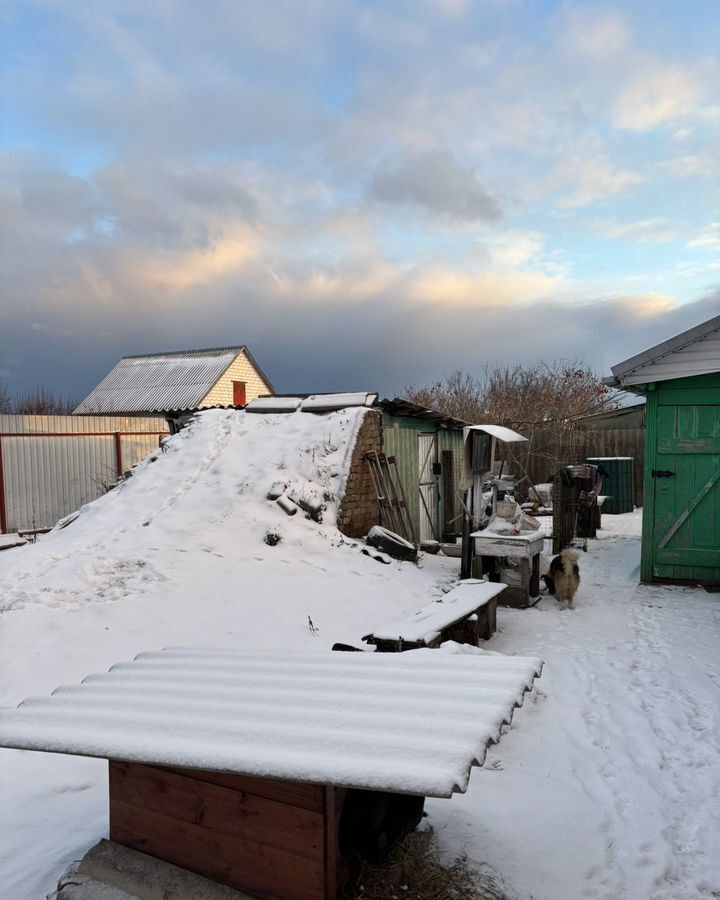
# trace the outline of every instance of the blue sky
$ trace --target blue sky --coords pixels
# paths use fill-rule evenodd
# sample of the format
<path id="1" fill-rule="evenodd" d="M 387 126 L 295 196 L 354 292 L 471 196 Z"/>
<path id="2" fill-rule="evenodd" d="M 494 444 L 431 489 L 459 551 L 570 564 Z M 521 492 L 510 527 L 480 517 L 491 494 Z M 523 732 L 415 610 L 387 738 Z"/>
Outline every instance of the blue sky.
<path id="1" fill-rule="evenodd" d="M 587 3 L 510 0 L 417 0 L 389 3 L 234 0 L 98 0 L 91 2 L 17 0 L 2 11 L 0 186 L 3 296 L 0 311 L 0 375 L 14 391 L 42 384 L 82 396 L 122 354 L 246 342 L 279 388 L 287 391 L 373 388 L 389 393 L 461 368 L 479 372 L 487 363 L 580 357 L 600 370 L 720 311 L 720 7 L 713 3 Z"/>

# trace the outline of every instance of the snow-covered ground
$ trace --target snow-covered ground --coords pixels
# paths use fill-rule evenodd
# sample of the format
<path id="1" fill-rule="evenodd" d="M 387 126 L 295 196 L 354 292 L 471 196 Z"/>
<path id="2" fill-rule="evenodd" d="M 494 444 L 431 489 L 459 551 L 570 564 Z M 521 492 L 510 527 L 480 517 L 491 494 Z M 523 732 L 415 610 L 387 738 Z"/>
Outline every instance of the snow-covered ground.
<path id="1" fill-rule="evenodd" d="M 364 556 L 334 529 L 335 507 L 347 466 L 347 446 L 363 412 L 263 417 L 212 410 L 117 490 L 86 508 L 75 523 L 32 546 L 3 551 L 0 562 L 0 706 L 9 706 L 149 649 L 184 643 L 325 652 L 336 639 L 351 643 L 385 621 L 418 608 L 453 584 L 458 560 L 427 556 L 421 563 L 384 566 Z M 448 855 L 461 853 L 500 872 L 522 900 L 695 900 L 720 897 L 720 595 L 680 588 L 638 587 L 639 514 L 604 518 L 602 536 L 580 560 L 583 579 L 574 611 L 561 611 L 550 597 L 528 611 L 499 610 L 500 631 L 487 649 L 543 657 L 547 664 L 537 688 L 482 769 L 474 770 L 467 794 L 427 803 L 431 820 Z M 0 885 L 7 900 L 38 900 L 51 890 L 62 868 L 100 838 L 107 828 L 106 765 L 101 761 L 0 749 Z M 264 493 L 280 477 L 302 495 L 324 496 L 328 508 L 321 525 L 297 515 L 290 520 Z M 267 528 L 281 531 L 282 541 L 271 548 L 263 540 Z"/>

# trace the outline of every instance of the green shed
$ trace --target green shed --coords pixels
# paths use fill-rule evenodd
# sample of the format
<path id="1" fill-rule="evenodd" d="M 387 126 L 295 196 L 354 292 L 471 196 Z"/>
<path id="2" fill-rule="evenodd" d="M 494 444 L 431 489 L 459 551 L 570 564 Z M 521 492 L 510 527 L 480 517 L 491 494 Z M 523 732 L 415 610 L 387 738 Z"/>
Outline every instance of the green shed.
<path id="1" fill-rule="evenodd" d="M 386 456 L 395 458 L 399 477 L 401 481 L 415 532 L 420 542 L 453 540 L 462 535 L 462 519 L 461 488 L 464 449 L 463 430 L 467 423 L 400 398 L 381 401 L 382 419 L 382 449 Z"/>
<path id="2" fill-rule="evenodd" d="M 643 581 L 720 585 L 720 315 L 612 367 L 613 377 L 605 380 L 608 384 L 646 396 L 646 438 L 641 575 Z"/>

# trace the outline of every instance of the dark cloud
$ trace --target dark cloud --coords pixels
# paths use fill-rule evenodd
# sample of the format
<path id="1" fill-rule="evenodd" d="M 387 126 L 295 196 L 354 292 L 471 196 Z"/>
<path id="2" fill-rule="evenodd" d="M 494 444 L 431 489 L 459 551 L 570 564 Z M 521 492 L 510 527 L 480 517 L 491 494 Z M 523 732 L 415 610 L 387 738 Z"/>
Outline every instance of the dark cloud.
<path id="1" fill-rule="evenodd" d="M 26 309 L 2 320 L 0 330 L 0 367 L 9 373 L 8 382 L 14 390 L 43 383 L 74 397 L 86 394 L 123 354 L 241 343 L 247 343 L 278 389 L 285 392 L 372 389 L 392 395 L 408 384 L 428 383 L 458 368 L 480 375 L 486 363 L 519 363 L 579 357 L 606 376 L 612 365 L 718 313 L 720 288 L 697 302 L 677 306 L 651 318 L 637 314 L 633 298 L 604 299 L 582 304 L 543 302 L 527 305 L 449 307 L 439 304 L 426 307 L 387 291 L 357 300 L 319 302 L 300 288 L 289 297 L 268 299 L 267 282 L 257 275 L 255 280 L 232 281 L 168 306 L 127 289 L 123 305 L 88 306 L 75 318 L 66 311 Z M 42 320 L 42 332 L 32 326 Z"/>
<path id="2" fill-rule="evenodd" d="M 387 159 L 376 168 L 369 192 L 370 198 L 393 204 L 420 207 L 429 213 L 469 222 L 490 222 L 498 220 L 502 214 L 498 201 L 484 189 L 472 171 L 459 165 L 450 152 L 435 150 L 398 160 Z"/>

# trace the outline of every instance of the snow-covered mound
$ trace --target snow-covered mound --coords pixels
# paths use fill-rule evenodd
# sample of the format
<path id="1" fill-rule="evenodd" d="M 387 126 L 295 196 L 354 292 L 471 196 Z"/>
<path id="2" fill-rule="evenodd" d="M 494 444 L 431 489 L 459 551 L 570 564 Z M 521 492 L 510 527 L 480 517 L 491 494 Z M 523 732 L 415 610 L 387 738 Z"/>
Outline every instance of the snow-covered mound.
<path id="1" fill-rule="evenodd" d="M 0 567 L 0 612 L 35 601 L 76 603 L 96 599 L 112 599 L 167 579 L 172 571 L 186 566 L 207 568 L 208 557 L 218 559 L 223 547 L 240 555 L 268 550 L 264 540 L 268 531 L 279 537 L 286 551 L 277 550 L 277 556 L 286 556 L 288 548 L 301 549 L 341 538 L 334 527 L 356 434 L 366 410 L 360 408 L 326 414 L 255 415 L 233 410 L 209 410 L 198 415 L 189 426 L 136 468 L 131 478 L 81 510 L 78 518 L 41 539 L 36 546 L 6 554 Z M 295 501 L 323 507 L 322 524 L 307 520 L 302 511 L 290 518 L 266 494 L 278 481 Z"/>

